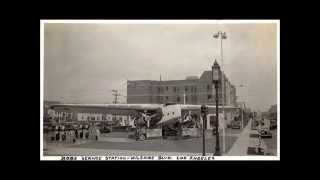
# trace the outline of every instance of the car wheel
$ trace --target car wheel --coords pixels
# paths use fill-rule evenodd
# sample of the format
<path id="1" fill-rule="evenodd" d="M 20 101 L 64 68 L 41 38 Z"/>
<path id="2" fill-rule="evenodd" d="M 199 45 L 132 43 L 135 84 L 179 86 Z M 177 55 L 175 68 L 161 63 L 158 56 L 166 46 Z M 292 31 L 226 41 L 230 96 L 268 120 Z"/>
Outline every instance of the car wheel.
<path id="1" fill-rule="evenodd" d="M 140 140 L 144 141 L 146 138 L 147 137 L 143 134 L 142 133 L 139 137 Z"/>

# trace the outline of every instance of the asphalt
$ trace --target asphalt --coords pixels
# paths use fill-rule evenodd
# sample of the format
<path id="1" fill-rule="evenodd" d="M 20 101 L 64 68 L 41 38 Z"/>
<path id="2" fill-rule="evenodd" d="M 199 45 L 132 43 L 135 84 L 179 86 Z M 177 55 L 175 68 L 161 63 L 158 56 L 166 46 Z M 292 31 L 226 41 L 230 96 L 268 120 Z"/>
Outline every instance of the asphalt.
<path id="1" fill-rule="evenodd" d="M 156 139 L 150 139 L 143 141 L 137 141 L 133 139 L 127 137 L 132 133 L 120 132 L 111 132 L 113 133 L 102 134 L 101 138 L 97 141 L 86 141 L 78 142 L 74 144 L 47 143 L 46 149 L 48 150 L 43 153 L 46 155 L 53 155 L 61 151 L 63 154 L 63 149 L 69 152 L 72 152 L 72 148 L 76 153 L 79 149 L 83 150 L 86 149 L 89 151 L 95 150 L 105 152 L 117 150 L 127 152 L 155 152 L 194 153 L 198 153 L 202 154 L 203 149 L 202 137 L 198 138 L 172 138 L 164 139 L 160 138 Z M 226 129 L 226 138 L 225 136 L 226 144 L 226 151 L 230 151 L 229 150 L 237 139 L 241 131 L 242 130 L 236 129 Z M 215 148 L 216 141 L 214 136 L 207 136 L 205 142 L 206 148 L 206 153 L 213 153 Z M 220 146 L 222 151 L 222 138 L 220 135 Z"/>

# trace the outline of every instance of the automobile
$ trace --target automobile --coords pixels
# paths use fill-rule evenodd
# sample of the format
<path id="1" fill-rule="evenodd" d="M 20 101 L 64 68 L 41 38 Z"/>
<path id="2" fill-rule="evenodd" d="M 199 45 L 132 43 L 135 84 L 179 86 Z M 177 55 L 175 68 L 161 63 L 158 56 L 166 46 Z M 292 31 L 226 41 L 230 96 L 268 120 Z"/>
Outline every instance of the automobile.
<path id="1" fill-rule="evenodd" d="M 111 128 L 106 126 L 104 126 L 99 129 L 100 131 L 100 133 L 110 133 L 111 132 Z"/>
<path id="2" fill-rule="evenodd" d="M 164 137 L 171 136 L 177 136 L 178 132 L 177 130 L 171 128 L 165 127 L 164 126 L 162 133 L 163 131 L 163 135 Z"/>
<path id="3" fill-rule="evenodd" d="M 277 127 L 277 121 L 275 120 L 270 120 L 270 130 L 276 129 Z"/>
<path id="4" fill-rule="evenodd" d="M 241 121 L 233 121 L 231 124 L 231 128 L 234 129 L 240 129 L 241 127 Z"/>
<path id="5" fill-rule="evenodd" d="M 262 139 L 263 138 L 272 138 L 272 133 L 270 132 L 271 131 L 265 128 L 262 128 L 259 132 L 259 133 Z"/>

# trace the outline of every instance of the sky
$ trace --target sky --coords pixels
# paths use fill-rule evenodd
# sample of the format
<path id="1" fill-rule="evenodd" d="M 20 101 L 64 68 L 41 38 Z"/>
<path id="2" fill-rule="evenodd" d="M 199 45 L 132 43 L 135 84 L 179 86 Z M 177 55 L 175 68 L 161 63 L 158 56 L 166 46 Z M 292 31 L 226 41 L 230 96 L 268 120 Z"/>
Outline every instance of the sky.
<path id="1" fill-rule="evenodd" d="M 223 67 L 228 78 L 234 86 L 245 85 L 241 88 L 237 86 L 237 94 L 239 101 L 245 101 L 249 107 L 255 110 L 266 110 L 272 105 L 277 103 L 277 25 L 272 23 L 260 24 L 171 24 L 89 24 L 45 23 L 44 28 L 44 99 L 58 101 L 66 103 L 109 103 L 113 102 L 112 89 L 120 90 L 120 102 L 126 103 L 126 80 L 159 80 L 161 75 L 162 80 L 180 80 L 192 75 L 200 77 L 203 71 L 210 70 L 215 58 L 222 67 L 220 40 L 213 38 L 213 34 L 219 31 L 227 32 L 227 39 L 223 40 Z"/>

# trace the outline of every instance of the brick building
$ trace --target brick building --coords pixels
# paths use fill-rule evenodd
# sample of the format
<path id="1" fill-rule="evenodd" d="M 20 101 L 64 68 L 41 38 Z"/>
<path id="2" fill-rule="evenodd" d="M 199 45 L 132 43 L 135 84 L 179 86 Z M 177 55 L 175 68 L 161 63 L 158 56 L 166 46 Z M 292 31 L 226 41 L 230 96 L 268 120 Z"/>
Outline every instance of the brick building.
<path id="1" fill-rule="evenodd" d="M 215 92 L 214 85 L 212 85 L 212 71 L 204 71 L 200 77 L 200 78 L 192 76 L 193 77 L 188 77 L 184 80 L 157 81 L 150 80 L 146 80 L 128 81 L 127 86 L 127 103 L 130 104 L 140 104 L 138 103 L 149 104 L 147 103 L 154 104 L 172 103 L 183 104 L 202 104 L 215 105 Z M 224 99 L 225 105 L 236 106 L 236 88 L 230 82 L 228 78 L 224 76 L 225 95 Z M 222 88 L 219 88 L 219 103 L 222 104 Z"/>

